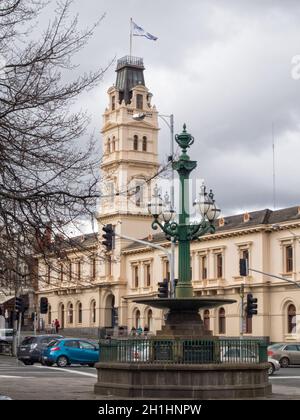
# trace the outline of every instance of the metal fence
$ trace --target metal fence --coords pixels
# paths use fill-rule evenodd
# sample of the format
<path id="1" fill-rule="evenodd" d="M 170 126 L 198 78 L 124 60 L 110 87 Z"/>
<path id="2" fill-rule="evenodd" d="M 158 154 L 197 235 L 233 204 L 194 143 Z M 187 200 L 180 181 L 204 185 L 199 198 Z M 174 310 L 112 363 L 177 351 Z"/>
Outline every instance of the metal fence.
<path id="1" fill-rule="evenodd" d="M 149 338 L 149 339 L 100 340 L 100 362 L 127 363 L 131 363 L 136 362 L 148 364 L 193 364 L 216 363 L 220 364 L 225 363 L 261 363 L 267 361 L 267 344 L 265 341 L 253 340 L 188 340 L 182 339 L 178 340 Z"/>

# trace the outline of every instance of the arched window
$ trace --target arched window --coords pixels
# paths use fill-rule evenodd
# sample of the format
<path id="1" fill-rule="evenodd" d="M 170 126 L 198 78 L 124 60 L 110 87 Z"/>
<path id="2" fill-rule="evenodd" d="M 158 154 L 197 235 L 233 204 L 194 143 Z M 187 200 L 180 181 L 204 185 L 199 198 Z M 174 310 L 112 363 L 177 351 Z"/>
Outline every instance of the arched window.
<path id="1" fill-rule="evenodd" d="M 290 304 L 287 309 L 288 321 L 288 333 L 291 334 L 296 332 L 296 309 L 294 305 L 292 304 Z"/>
<path id="2" fill-rule="evenodd" d="M 115 137 L 113 137 L 111 144 L 111 152 L 115 152 Z"/>
<path id="3" fill-rule="evenodd" d="M 145 328 L 147 327 L 149 332 L 150 331 L 154 330 L 153 329 L 153 314 L 151 309 L 149 309 L 147 313 L 147 318 L 146 316 L 147 321 L 147 325 L 146 323 Z"/>
<path id="4" fill-rule="evenodd" d="M 210 329 L 210 314 L 209 310 L 205 310 L 204 313 L 204 327 L 206 331 L 209 331 Z"/>
<path id="5" fill-rule="evenodd" d="M 96 301 L 92 301 L 91 304 L 91 321 L 93 324 L 96 323 Z"/>
<path id="6" fill-rule="evenodd" d="M 140 326 L 140 311 L 138 310 L 136 310 L 135 315 L 135 328 L 139 328 Z"/>
<path id="7" fill-rule="evenodd" d="M 52 309 L 50 304 L 49 306 L 48 304 L 48 324 L 51 324 L 52 319 L 50 318 L 52 318 L 51 309 Z"/>
<path id="8" fill-rule="evenodd" d="M 147 150 L 147 138 L 145 135 L 143 138 L 142 147 L 142 149 L 145 153 Z"/>
<path id="9" fill-rule="evenodd" d="M 143 95 L 139 94 L 137 94 L 136 97 L 136 108 L 139 109 L 143 109 Z"/>
<path id="10" fill-rule="evenodd" d="M 78 323 L 81 324 L 82 322 L 82 304 L 80 301 L 78 304 L 78 313 L 77 315 L 78 319 Z"/>
<path id="11" fill-rule="evenodd" d="M 252 317 L 250 317 L 246 315 L 246 332 L 247 334 L 251 334 L 252 332 Z"/>
<path id="12" fill-rule="evenodd" d="M 220 308 L 219 313 L 219 334 L 225 334 L 226 332 L 226 321 L 225 310 L 224 308 Z"/>
<path id="13" fill-rule="evenodd" d="M 138 136 L 136 135 L 134 135 L 133 148 L 136 152 L 138 149 Z"/>
<path id="14" fill-rule="evenodd" d="M 67 313 L 68 318 L 68 322 L 69 324 L 73 324 L 73 305 L 74 304 L 70 303 L 68 305 L 68 315 Z"/>

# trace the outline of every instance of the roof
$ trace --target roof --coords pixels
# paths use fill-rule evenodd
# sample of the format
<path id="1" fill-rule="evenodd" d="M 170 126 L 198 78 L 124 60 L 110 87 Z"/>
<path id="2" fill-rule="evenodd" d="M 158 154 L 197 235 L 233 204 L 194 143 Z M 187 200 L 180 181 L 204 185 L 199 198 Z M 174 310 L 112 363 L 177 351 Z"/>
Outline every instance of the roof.
<path id="1" fill-rule="evenodd" d="M 260 225 L 271 225 L 284 222 L 299 221 L 300 223 L 300 215 L 298 206 L 287 208 L 274 211 L 267 209 L 251 212 L 249 212 L 249 220 L 245 223 L 244 218 L 245 213 L 226 217 L 224 217 L 224 225 L 220 226 L 216 222 L 216 233 L 220 233 L 226 231 L 242 229 L 253 228 Z M 164 232 L 157 233 L 159 234 L 154 234 L 151 242 L 155 243 L 166 242 L 166 238 Z M 144 245 L 132 242 L 131 244 L 127 246 L 124 250 L 138 249 L 146 246 Z M 149 241 L 148 236 L 142 240 Z"/>

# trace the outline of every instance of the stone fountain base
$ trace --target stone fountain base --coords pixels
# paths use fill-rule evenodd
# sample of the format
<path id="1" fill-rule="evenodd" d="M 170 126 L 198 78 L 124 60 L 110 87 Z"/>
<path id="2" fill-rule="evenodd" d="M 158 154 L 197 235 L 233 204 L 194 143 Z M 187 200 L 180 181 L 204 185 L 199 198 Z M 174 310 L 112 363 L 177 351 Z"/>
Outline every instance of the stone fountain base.
<path id="1" fill-rule="evenodd" d="M 227 399 L 264 397 L 271 394 L 271 386 L 268 381 L 268 364 L 221 365 L 217 364 L 185 365 L 149 365 L 133 363 L 119 364 L 98 363 L 96 367 L 98 371 L 98 380 L 94 389 L 97 394 L 121 398 L 186 399 Z"/>
<path id="2" fill-rule="evenodd" d="M 265 397 L 271 393 L 271 386 L 268 380 L 268 371 L 269 365 L 265 363 L 221 363 L 220 348 L 217 343 L 219 339 L 204 329 L 204 325 L 199 313 L 199 308 L 210 308 L 236 302 L 228 299 L 202 298 L 184 298 L 180 299 L 140 299 L 135 302 L 158 308 L 169 308 L 165 324 L 155 337 L 148 340 L 152 343 L 153 352 L 149 351 L 148 355 L 150 360 L 126 362 L 119 362 L 112 358 L 109 363 L 105 361 L 97 363 L 98 379 L 94 389 L 96 394 L 124 398 L 183 399 L 228 399 Z M 172 350 L 168 350 L 168 340 L 175 344 Z M 163 350 L 159 347 L 161 342 L 167 343 Z M 114 356 L 118 358 L 118 349 Z M 116 351 L 112 348 L 112 352 Z"/>

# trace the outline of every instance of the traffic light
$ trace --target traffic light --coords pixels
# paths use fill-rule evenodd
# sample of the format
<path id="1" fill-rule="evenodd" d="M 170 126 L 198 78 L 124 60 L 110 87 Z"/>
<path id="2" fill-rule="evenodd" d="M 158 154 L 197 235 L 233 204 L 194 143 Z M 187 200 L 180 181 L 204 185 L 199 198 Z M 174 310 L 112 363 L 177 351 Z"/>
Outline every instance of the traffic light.
<path id="1" fill-rule="evenodd" d="M 114 232 L 112 224 L 106 224 L 108 225 L 104 225 L 104 226 L 102 229 L 105 233 L 102 234 L 102 238 L 104 239 L 102 242 L 102 243 L 106 248 L 107 251 L 111 251 L 113 246 L 113 240 Z"/>
<path id="2" fill-rule="evenodd" d="M 239 264 L 240 272 L 240 276 L 241 276 L 245 277 L 249 275 L 248 264 L 248 260 L 244 258 L 245 259 L 240 259 Z"/>
<path id="3" fill-rule="evenodd" d="M 41 297 L 40 302 L 40 313 L 42 314 L 46 314 L 48 311 L 48 299 L 45 297 Z"/>
<path id="4" fill-rule="evenodd" d="M 257 315 L 257 298 L 253 298 L 253 295 L 250 293 L 248 293 L 247 296 L 247 304 L 246 309 L 247 317 L 252 318 L 253 315 Z"/>
<path id="5" fill-rule="evenodd" d="M 161 298 L 168 298 L 168 279 L 164 279 L 162 282 L 158 282 L 158 297 Z"/>
<path id="6" fill-rule="evenodd" d="M 16 297 L 15 300 L 15 311 L 22 312 L 23 310 L 23 299 L 20 297 Z"/>

